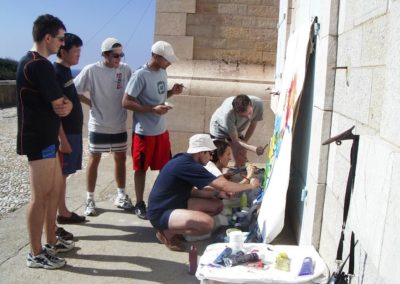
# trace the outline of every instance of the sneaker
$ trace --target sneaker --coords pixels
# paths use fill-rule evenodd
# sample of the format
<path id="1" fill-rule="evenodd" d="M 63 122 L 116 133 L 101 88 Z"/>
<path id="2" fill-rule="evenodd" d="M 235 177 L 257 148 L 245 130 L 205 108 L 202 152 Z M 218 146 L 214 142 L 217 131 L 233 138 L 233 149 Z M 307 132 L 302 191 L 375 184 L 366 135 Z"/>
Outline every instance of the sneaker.
<path id="1" fill-rule="evenodd" d="M 147 220 L 147 212 L 146 205 L 144 201 L 141 201 L 135 205 L 135 214 L 140 218 L 144 220 Z"/>
<path id="2" fill-rule="evenodd" d="M 35 256 L 32 255 L 32 253 L 29 253 L 27 257 L 26 265 L 31 268 L 40 268 L 51 269 L 55 269 L 63 267 L 66 263 L 65 259 L 56 256 L 50 252 L 44 247 L 43 247 L 42 251 L 39 255 Z"/>
<path id="3" fill-rule="evenodd" d="M 73 240 L 73 234 L 67 231 L 63 228 L 61 227 L 57 227 L 57 229 L 55 233 L 57 237 L 58 237 L 64 240 Z"/>
<path id="4" fill-rule="evenodd" d="M 90 216 L 97 216 L 96 208 L 94 200 L 90 199 L 87 199 L 86 204 L 85 215 Z"/>
<path id="5" fill-rule="evenodd" d="M 44 246 L 46 250 L 54 255 L 57 253 L 62 252 L 66 252 L 70 251 L 75 247 L 75 243 L 72 241 L 63 240 L 62 238 L 57 238 L 57 241 L 55 245 L 48 244 L 44 245 Z"/>
<path id="6" fill-rule="evenodd" d="M 133 206 L 131 200 L 127 194 L 126 194 L 123 196 L 122 197 L 117 195 L 116 200 L 115 198 L 114 205 L 115 205 L 119 208 L 126 210 L 132 210 L 133 208 Z"/>

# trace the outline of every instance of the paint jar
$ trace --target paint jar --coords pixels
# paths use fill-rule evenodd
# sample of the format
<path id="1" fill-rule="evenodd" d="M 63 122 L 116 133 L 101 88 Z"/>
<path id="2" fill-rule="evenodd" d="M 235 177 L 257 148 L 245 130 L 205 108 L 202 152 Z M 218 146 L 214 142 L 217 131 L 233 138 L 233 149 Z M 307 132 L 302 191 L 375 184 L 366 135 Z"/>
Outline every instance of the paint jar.
<path id="1" fill-rule="evenodd" d="M 234 231 L 230 233 L 229 234 L 229 246 L 232 250 L 232 254 L 236 254 L 238 252 L 243 250 L 243 235 L 241 231 Z"/>

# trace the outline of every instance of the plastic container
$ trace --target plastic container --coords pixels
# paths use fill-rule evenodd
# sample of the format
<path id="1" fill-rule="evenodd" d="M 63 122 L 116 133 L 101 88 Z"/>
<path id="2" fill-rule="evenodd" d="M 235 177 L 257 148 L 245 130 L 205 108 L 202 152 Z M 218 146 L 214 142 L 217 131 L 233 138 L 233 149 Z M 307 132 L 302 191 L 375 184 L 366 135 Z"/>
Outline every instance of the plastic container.
<path id="1" fill-rule="evenodd" d="M 229 233 L 229 246 L 232 250 L 232 254 L 236 254 L 238 252 L 243 250 L 243 245 L 244 241 L 243 239 L 243 235 L 241 231 L 234 231 Z"/>

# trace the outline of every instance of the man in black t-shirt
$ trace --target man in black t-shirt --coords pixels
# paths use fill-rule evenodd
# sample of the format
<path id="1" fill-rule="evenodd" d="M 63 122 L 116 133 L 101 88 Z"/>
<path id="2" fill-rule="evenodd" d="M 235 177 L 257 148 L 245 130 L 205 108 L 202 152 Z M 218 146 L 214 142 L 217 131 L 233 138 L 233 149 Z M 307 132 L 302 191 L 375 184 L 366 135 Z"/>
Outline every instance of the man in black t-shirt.
<path id="1" fill-rule="evenodd" d="M 51 15 L 46 14 L 38 17 L 34 23 L 32 32 L 34 43 L 32 48 L 26 55 L 22 57 L 18 65 L 16 82 L 17 88 L 18 131 L 17 136 L 17 153 L 28 157 L 31 191 L 31 199 L 27 211 L 27 219 L 31 251 L 28 255 L 26 263 L 28 267 L 40 267 L 48 269 L 55 269 L 64 266 L 66 262 L 63 258 L 56 257 L 55 253 L 61 251 L 67 251 L 73 248 L 73 242 L 68 243 L 56 238 L 54 227 L 60 189 L 62 178 L 60 164 L 57 158 L 58 140 L 58 135 L 60 124 L 60 118 L 68 115 L 73 107 L 71 101 L 63 97 L 62 92 L 57 82 L 53 66 L 46 58 L 52 54 L 56 54 L 64 40 L 65 27 L 61 20 Z M 46 231 L 47 244 L 42 247 L 41 241 L 44 226 Z"/>
<path id="2" fill-rule="evenodd" d="M 69 175 L 74 173 L 82 168 L 82 137 L 83 113 L 80 99 L 75 87 L 70 67 L 74 65 L 78 64 L 82 45 L 82 41 L 77 35 L 70 33 L 65 33 L 64 38 L 64 44 L 57 53 L 58 60 L 54 65 L 56 76 L 63 93 L 73 104 L 73 108 L 71 112 L 68 116 L 62 118 L 60 130 L 60 145 L 59 149 L 62 157 L 61 162 L 63 177 L 63 181 L 58 208 L 57 223 L 62 224 L 82 223 L 86 218 L 68 210 L 65 199 L 66 191 L 66 180 Z M 73 239 L 73 235 L 59 226 L 56 230 L 56 235 L 66 239 Z"/>

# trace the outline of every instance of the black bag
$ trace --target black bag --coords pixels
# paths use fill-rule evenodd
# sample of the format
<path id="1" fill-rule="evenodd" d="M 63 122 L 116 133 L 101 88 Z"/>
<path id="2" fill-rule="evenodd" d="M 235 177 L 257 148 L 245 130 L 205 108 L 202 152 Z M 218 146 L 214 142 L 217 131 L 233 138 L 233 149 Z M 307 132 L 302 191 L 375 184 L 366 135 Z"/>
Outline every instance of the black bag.
<path id="1" fill-rule="evenodd" d="M 328 284 L 349 284 L 352 276 L 354 275 L 354 249 L 358 242 L 359 241 L 355 242 L 355 239 L 354 234 L 352 231 L 351 237 L 350 248 L 350 252 L 349 254 L 343 263 L 338 267 L 337 271 L 333 272 L 328 282 Z M 349 264 L 348 273 L 344 273 L 343 269 L 347 261 L 348 260 L 349 260 Z"/>
<path id="2" fill-rule="evenodd" d="M 331 282 L 327 282 L 330 284 L 348 284 L 348 275 L 343 272 L 339 273 L 341 274 L 336 274 L 336 272 L 334 272 L 332 276 Z"/>

